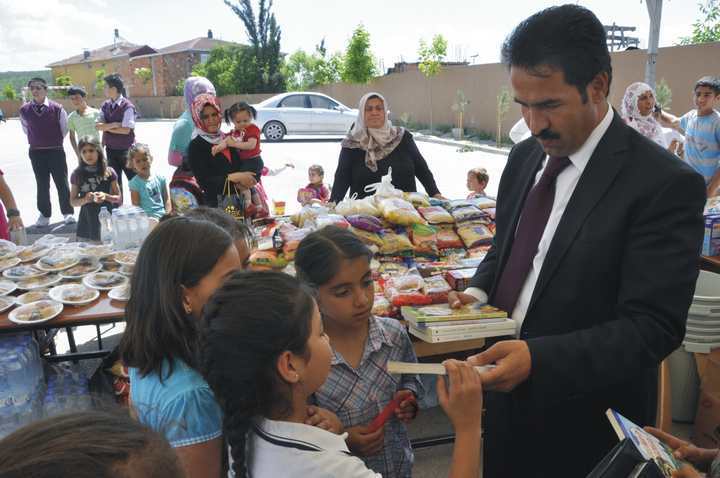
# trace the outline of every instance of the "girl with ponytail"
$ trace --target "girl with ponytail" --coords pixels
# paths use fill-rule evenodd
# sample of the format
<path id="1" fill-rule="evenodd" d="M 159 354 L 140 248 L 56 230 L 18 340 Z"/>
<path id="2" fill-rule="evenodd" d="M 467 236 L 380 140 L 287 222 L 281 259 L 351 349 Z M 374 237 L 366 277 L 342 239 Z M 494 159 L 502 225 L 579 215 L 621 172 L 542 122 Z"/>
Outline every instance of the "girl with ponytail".
<path id="1" fill-rule="evenodd" d="M 236 272 L 217 290 L 204 309 L 204 324 L 200 350 L 200 370 L 223 410 L 225 435 L 230 445 L 233 470 L 237 478 L 288 477 L 376 477 L 381 476 L 368 469 L 360 459 L 351 455 L 346 444 L 346 434 L 337 434 L 307 424 L 307 400 L 325 381 L 330 371 L 332 353 L 312 291 L 290 275 L 273 272 Z M 479 376 L 467 363 L 451 361 L 445 365 L 450 377 L 449 393 L 442 378 L 438 382 L 438 398 L 456 428 L 456 442 L 450 478 L 478 477 L 479 470 L 480 426 L 482 394 Z"/>

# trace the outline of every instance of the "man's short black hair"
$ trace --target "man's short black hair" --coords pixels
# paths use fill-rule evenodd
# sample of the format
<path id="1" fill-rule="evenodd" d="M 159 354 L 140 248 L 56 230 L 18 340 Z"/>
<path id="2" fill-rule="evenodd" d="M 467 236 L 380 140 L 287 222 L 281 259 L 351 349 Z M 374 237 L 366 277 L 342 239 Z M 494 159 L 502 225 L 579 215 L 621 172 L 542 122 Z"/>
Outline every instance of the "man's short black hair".
<path id="1" fill-rule="evenodd" d="M 32 83 L 40 83 L 45 90 L 47 90 L 47 81 L 43 78 L 37 77 L 33 77 L 28 81 L 27 85 L 28 89 L 30 87 Z"/>
<path id="2" fill-rule="evenodd" d="M 79 95 L 84 98 L 86 97 L 86 91 L 80 86 L 71 86 L 68 90 L 68 96 L 77 95 Z"/>
<path id="3" fill-rule="evenodd" d="M 509 67 L 518 67 L 528 70 L 534 74 L 542 75 L 542 68 L 546 66 L 564 73 L 565 81 L 578 89 L 584 101 L 587 101 L 586 86 L 600 73 L 607 72 L 609 84 L 612 78 L 611 60 L 607 46 L 605 29 L 597 17 L 589 10 L 581 6 L 569 4 L 545 9 L 522 21 L 504 42 L 501 53 L 503 62 Z"/>
<path id="4" fill-rule="evenodd" d="M 715 96 L 720 95 L 720 77 L 708 76 L 704 76 L 697 81 L 693 90 L 697 90 L 697 88 L 702 86 L 711 88 Z"/>
<path id="5" fill-rule="evenodd" d="M 125 90 L 124 87 L 124 83 L 121 76 L 118 74 L 111 74 L 103 78 L 105 82 L 108 87 L 115 87 L 119 94 L 124 94 Z"/>

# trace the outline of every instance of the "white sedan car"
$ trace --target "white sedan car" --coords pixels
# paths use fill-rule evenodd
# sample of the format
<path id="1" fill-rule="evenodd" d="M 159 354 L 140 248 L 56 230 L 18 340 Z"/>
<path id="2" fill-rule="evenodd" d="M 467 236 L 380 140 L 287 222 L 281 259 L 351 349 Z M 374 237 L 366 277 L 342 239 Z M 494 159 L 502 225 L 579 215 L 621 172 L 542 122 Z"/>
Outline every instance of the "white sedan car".
<path id="1" fill-rule="evenodd" d="M 357 109 L 351 109 L 330 97 L 323 94 L 311 92 L 291 92 L 274 96 L 254 106 L 257 111 L 256 125 L 261 129 L 267 141 L 281 141 L 285 135 L 327 135 L 346 134 L 356 120 L 358 115 Z"/>

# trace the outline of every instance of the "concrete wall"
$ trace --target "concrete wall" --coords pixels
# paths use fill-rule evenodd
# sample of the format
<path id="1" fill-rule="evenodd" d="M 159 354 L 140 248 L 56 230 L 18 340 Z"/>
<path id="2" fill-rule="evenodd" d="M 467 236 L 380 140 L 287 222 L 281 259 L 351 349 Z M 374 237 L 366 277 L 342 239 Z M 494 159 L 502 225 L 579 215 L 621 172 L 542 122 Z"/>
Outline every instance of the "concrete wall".
<path id="1" fill-rule="evenodd" d="M 367 85 L 332 84 L 315 89 L 333 97 L 351 107 L 356 107 L 361 96 L 368 91 L 378 91 L 386 97 L 395 123 L 404 114 L 408 114 L 412 121 L 428 124 L 430 120 L 430 88 L 432 88 L 432 107 L 434 124 L 455 124 L 455 113 L 450 109 L 456 100 L 457 91 L 461 89 L 470 102 L 466 107 L 464 127 L 494 132 L 496 128 L 497 96 L 503 87 L 510 88 L 507 70 L 502 64 L 485 64 L 472 66 L 447 68 L 430 81 L 418 71 L 411 71 L 379 77 Z M 670 111 L 679 115 L 692 108 L 692 89 L 696 80 L 703 75 L 720 75 L 720 42 L 706 44 L 661 48 L 658 55 L 657 78 L 666 80 L 673 93 L 673 98 Z M 626 87 L 633 82 L 643 80 L 646 58 L 646 50 L 611 53 L 614 74 L 610 98 L 611 103 L 618 108 Z M 520 108 L 513 103 L 503 124 L 504 134 L 521 116 Z"/>

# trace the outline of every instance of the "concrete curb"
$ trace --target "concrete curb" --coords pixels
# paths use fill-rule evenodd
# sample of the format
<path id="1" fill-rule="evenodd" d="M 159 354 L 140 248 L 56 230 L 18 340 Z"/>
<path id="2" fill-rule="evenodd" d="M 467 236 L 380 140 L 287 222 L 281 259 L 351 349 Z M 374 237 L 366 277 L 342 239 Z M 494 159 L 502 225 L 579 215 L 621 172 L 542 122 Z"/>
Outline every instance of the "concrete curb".
<path id="1" fill-rule="evenodd" d="M 438 144 L 450 146 L 455 146 L 459 148 L 468 148 L 477 151 L 481 151 L 504 156 L 508 156 L 510 151 L 509 149 L 498 148 L 487 145 L 484 145 L 467 141 L 460 141 L 436 137 L 436 136 L 425 135 L 417 133 L 413 133 L 413 137 L 418 141 L 420 141 Z"/>

